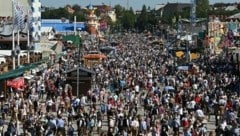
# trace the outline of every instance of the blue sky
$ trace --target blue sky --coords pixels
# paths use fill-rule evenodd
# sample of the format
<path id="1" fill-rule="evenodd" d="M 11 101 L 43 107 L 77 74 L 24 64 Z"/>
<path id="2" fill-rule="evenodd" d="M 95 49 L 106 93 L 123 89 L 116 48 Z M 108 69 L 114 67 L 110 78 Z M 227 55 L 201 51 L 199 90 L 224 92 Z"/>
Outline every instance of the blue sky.
<path id="1" fill-rule="evenodd" d="M 43 6 L 56 7 L 62 7 L 66 5 L 67 4 L 72 5 L 77 4 L 83 7 L 84 7 L 90 4 L 90 3 L 93 5 L 99 5 L 103 3 L 107 4 L 105 5 L 109 5 L 113 6 L 117 4 L 119 4 L 125 7 L 127 6 L 127 1 L 128 1 L 128 3 L 129 7 L 133 7 L 134 10 L 140 10 L 144 4 L 148 7 L 149 5 L 151 8 L 151 9 L 155 7 L 156 4 L 160 4 L 170 2 L 188 3 L 190 3 L 191 0 L 45 0 L 41 0 L 41 2 Z M 237 0 L 209 0 L 211 4 L 214 3 L 224 2 L 225 3 L 231 3 L 239 1 Z"/>

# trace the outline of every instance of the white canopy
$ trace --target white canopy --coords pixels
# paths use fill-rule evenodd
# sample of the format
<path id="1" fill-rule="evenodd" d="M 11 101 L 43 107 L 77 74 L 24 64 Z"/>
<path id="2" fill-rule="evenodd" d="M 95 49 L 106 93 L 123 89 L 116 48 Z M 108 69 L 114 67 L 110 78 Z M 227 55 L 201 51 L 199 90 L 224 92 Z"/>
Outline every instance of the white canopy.
<path id="1" fill-rule="evenodd" d="M 3 57 L 0 57 L 0 63 L 3 62 L 5 63 L 6 61 L 7 60 Z"/>
<path id="2" fill-rule="evenodd" d="M 41 33 L 48 33 L 52 31 L 53 31 L 53 27 L 41 27 Z"/>
<path id="3" fill-rule="evenodd" d="M 176 69 L 186 71 L 190 68 L 187 66 L 178 66 L 178 68 Z"/>

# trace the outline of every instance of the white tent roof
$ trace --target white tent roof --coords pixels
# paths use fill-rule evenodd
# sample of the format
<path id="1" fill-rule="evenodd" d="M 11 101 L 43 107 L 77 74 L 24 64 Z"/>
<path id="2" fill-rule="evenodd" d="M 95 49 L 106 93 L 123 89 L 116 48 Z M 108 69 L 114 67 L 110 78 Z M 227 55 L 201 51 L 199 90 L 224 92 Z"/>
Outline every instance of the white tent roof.
<path id="1" fill-rule="evenodd" d="M 6 59 L 4 57 L 0 57 L 0 64 L 2 62 L 6 62 Z"/>
<path id="2" fill-rule="evenodd" d="M 184 40 L 191 41 L 192 39 L 192 35 L 186 35 L 181 37 L 180 36 L 180 40 Z"/>
<path id="3" fill-rule="evenodd" d="M 239 20 L 240 16 L 240 13 L 237 13 L 233 15 L 228 17 L 228 18 L 232 19 L 230 18 L 238 18 Z"/>
<path id="4" fill-rule="evenodd" d="M 46 32 L 47 33 L 52 31 L 53 29 L 53 27 L 41 27 L 41 31 L 42 33 Z"/>

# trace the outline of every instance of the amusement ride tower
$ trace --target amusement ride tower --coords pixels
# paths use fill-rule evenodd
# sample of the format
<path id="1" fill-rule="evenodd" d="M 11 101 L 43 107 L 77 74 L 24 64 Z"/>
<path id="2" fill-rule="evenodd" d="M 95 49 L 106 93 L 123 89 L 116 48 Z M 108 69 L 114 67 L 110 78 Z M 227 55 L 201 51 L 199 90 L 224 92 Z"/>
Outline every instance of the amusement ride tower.
<path id="1" fill-rule="evenodd" d="M 86 7 L 88 8 L 85 8 L 85 9 L 87 16 L 87 30 L 90 35 L 98 37 L 99 35 L 99 28 L 98 30 L 99 26 L 99 24 L 96 14 L 95 16 L 95 12 L 96 8 L 94 8 L 91 4 Z"/>

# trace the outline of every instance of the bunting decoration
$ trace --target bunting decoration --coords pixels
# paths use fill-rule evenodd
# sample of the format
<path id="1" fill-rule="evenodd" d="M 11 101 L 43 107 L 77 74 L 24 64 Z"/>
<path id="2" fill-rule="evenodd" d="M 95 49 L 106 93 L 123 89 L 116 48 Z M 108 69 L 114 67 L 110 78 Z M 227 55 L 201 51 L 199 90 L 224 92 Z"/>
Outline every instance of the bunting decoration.
<path id="1" fill-rule="evenodd" d="M 24 22 L 25 17 L 24 13 L 24 9 L 22 5 L 19 4 L 16 0 L 12 0 L 13 4 L 14 21 L 14 26 L 15 24 L 18 28 L 23 29 L 25 25 Z"/>
<path id="2" fill-rule="evenodd" d="M 27 19 L 28 27 L 31 28 L 34 26 L 32 25 L 33 23 L 32 10 L 33 9 L 29 8 L 28 11 Z"/>

